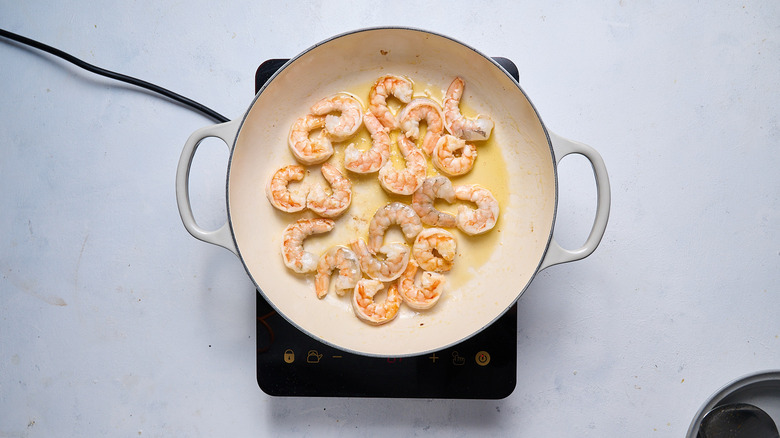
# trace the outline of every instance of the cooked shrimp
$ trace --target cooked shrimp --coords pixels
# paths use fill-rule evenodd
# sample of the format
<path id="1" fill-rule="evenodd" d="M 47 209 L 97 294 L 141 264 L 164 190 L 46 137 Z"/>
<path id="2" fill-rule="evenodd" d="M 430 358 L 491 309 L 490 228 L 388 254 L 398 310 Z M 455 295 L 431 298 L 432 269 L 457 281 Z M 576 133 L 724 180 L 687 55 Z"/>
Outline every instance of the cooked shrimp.
<path id="1" fill-rule="evenodd" d="M 291 213 L 303 210 L 306 207 L 307 197 L 306 193 L 297 193 L 291 192 L 288 188 L 288 184 L 292 181 L 301 181 L 305 175 L 305 170 L 303 166 L 297 165 L 287 165 L 277 170 L 269 180 L 266 189 L 266 195 L 271 204 L 276 208 L 282 211 Z"/>
<path id="2" fill-rule="evenodd" d="M 344 164 L 348 170 L 358 173 L 372 173 L 377 171 L 390 159 L 390 152 L 391 140 L 389 135 L 384 129 L 382 125 L 372 113 L 368 112 L 363 116 L 363 122 L 370 134 L 372 139 L 372 145 L 367 151 L 360 151 L 352 143 L 345 148 Z"/>
<path id="3" fill-rule="evenodd" d="M 342 141 L 354 135 L 362 122 L 362 104 L 355 97 L 342 93 L 330 96 L 323 99 L 313 105 L 310 110 L 312 114 L 320 116 L 325 116 L 325 122 L 324 129 L 334 141 Z M 332 114 L 334 112 L 340 112 L 339 116 Z"/>
<path id="4" fill-rule="evenodd" d="M 470 235 L 480 234 L 490 230 L 495 226 L 499 215 L 499 203 L 489 190 L 477 185 L 463 185 L 455 187 L 455 195 L 457 199 L 472 202 L 477 205 L 477 210 L 464 205 L 458 206 L 457 223 L 458 228 Z"/>
<path id="5" fill-rule="evenodd" d="M 413 94 L 412 82 L 408 79 L 392 75 L 386 75 L 379 78 L 372 87 L 369 93 L 369 109 L 383 125 L 386 129 L 393 130 L 399 128 L 399 123 L 396 117 L 388 108 L 386 100 L 391 94 L 403 103 L 409 103 Z"/>
<path id="6" fill-rule="evenodd" d="M 474 145 L 456 137 L 451 135 L 445 135 L 440 138 L 435 147 L 432 156 L 432 161 L 436 168 L 445 173 L 452 176 L 462 175 L 469 172 L 473 166 L 477 156 L 477 151 Z"/>
<path id="7" fill-rule="evenodd" d="M 446 227 L 451 228 L 456 226 L 456 218 L 451 214 L 437 210 L 434 206 L 434 202 L 436 198 L 440 198 L 450 203 L 456 202 L 455 193 L 450 180 L 444 176 L 439 176 L 426 179 L 418 190 L 414 192 L 412 199 L 412 207 L 419 216 L 424 224 L 437 227 Z"/>
<path id="8" fill-rule="evenodd" d="M 400 151 L 406 162 L 406 166 L 402 169 L 396 169 L 392 162 L 388 161 L 379 171 L 379 180 L 382 187 L 388 192 L 403 195 L 411 195 L 420 187 L 425 179 L 427 170 L 427 163 L 426 158 L 422 151 L 415 146 L 415 144 L 404 135 L 399 135 L 397 142 Z"/>
<path id="9" fill-rule="evenodd" d="M 396 283 L 394 282 L 389 285 L 386 298 L 384 302 L 380 304 L 374 301 L 374 296 L 385 287 L 382 282 L 375 280 L 361 279 L 355 287 L 352 302 L 354 312 L 359 318 L 368 323 L 378 325 L 386 323 L 395 318 L 400 307 L 401 299 Z"/>
<path id="10" fill-rule="evenodd" d="M 460 77 L 456 77 L 448 88 L 443 102 L 444 110 L 444 118 L 447 129 L 449 132 L 459 138 L 471 141 L 484 140 L 488 139 L 495 124 L 490 117 L 485 115 L 478 115 L 476 119 L 467 119 L 461 113 L 459 107 L 460 101 L 465 87 L 465 83 Z"/>
<path id="11" fill-rule="evenodd" d="M 317 272 L 315 276 L 315 290 L 318 298 L 322 298 L 328 293 L 331 274 L 333 270 L 338 270 L 338 276 L 335 282 L 335 288 L 338 295 L 344 295 L 345 291 L 353 289 L 361 277 L 361 273 L 357 257 L 353 251 L 343 246 L 334 246 L 321 256 L 317 265 Z"/>
<path id="12" fill-rule="evenodd" d="M 309 165 L 321 163 L 327 160 L 334 152 L 331 142 L 325 135 L 320 134 L 312 140 L 311 135 L 312 131 L 323 128 L 326 122 L 324 117 L 309 114 L 296 120 L 292 126 L 288 138 L 288 145 L 296 160 L 303 164 Z"/>
<path id="13" fill-rule="evenodd" d="M 400 243 L 391 243 L 380 248 L 378 252 L 382 254 L 383 258 L 376 258 L 368 249 L 365 242 L 359 238 L 350 242 L 350 246 L 357 256 L 360 264 L 361 271 L 373 279 L 383 281 L 391 281 L 397 279 L 405 269 L 408 263 L 410 255 L 410 250 L 407 245 Z"/>
<path id="14" fill-rule="evenodd" d="M 321 185 L 317 184 L 310 188 L 308 195 L 307 206 L 308 208 L 321 216 L 329 218 L 335 218 L 345 211 L 350 205 L 352 197 L 352 182 L 347 178 L 334 166 L 328 163 L 324 163 L 321 167 L 321 172 L 324 177 L 330 184 L 332 193 L 328 195 Z"/>
<path id="15" fill-rule="evenodd" d="M 436 144 L 444 131 L 443 117 L 440 106 L 434 101 L 428 98 L 415 98 L 408 104 L 404 108 L 399 115 L 400 125 L 406 136 L 413 140 L 417 141 L 420 135 L 419 126 L 420 121 L 424 119 L 426 122 L 426 133 L 423 139 L 422 148 L 428 155 L 431 155 Z"/>
<path id="16" fill-rule="evenodd" d="M 286 227 L 283 233 L 283 239 L 281 248 L 284 262 L 287 267 L 297 273 L 305 273 L 313 271 L 317 268 L 318 259 L 317 256 L 303 249 L 303 241 L 310 235 L 328 232 L 333 229 L 335 222 L 329 219 L 316 218 L 314 219 L 301 219 Z"/>
<path id="17" fill-rule="evenodd" d="M 449 232 L 440 228 L 428 228 L 418 234 L 413 246 L 412 251 L 413 256 L 421 268 L 427 271 L 440 272 L 445 272 L 451 269 L 455 259 L 457 243 L 455 237 Z"/>
<path id="18" fill-rule="evenodd" d="M 375 254 L 383 244 L 384 236 L 387 230 L 391 225 L 396 224 L 400 226 L 405 236 L 410 239 L 415 238 L 423 229 L 422 221 L 411 206 L 398 202 L 393 202 L 378 209 L 369 224 L 368 237 L 368 247 L 369 251 Z"/>
<path id="19" fill-rule="evenodd" d="M 414 281 L 418 270 L 418 265 L 415 260 L 410 259 L 408 266 L 404 272 L 398 280 L 398 287 L 401 296 L 404 302 L 411 307 L 418 310 L 424 310 L 433 307 L 438 301 L 443 291 L 446 280 L 442 274 L 427 271 L 423 271 L 421 276 L 419 282 Z"/>

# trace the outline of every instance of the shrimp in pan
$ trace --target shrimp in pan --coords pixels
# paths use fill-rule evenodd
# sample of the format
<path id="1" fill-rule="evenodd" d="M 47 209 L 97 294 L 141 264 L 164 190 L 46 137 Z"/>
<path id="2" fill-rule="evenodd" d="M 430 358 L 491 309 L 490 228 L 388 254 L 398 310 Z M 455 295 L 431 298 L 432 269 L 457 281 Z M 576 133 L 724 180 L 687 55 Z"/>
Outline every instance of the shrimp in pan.
<path id="1" fill-rule="evenodd" d="M 489 116 L 482 115 L 478 115 L 476 119 L 468 119 L 463 116 L 459 108 L 460 101 L 465 87 L 465 83 L 460 77 L 456 77 L 447 90 L 443 103 L 445 124 L 449 132 L 459 138 L 469 141 L 487 140 L 495 124 Z"/>
<path id="2" fill-rule="evenodd" d="M 369 251 L 367 246 L 363 239 L 358 238 L 351 241 L 350 246 L 357 256 L 360 264 L 361 271 L 373 279 L 386 282 L 397 279 L 404 271 L 408 263 L 410 255 L 410 249 L 406 244 L 398 243 L 391 243 L 380 248 L 378 252 L 384 257 L 378 258 Z"/>
<path id="3" fill-rule="evenodd" d="M 372 173 L 378 171 L 390 159 L 390 152 L 391 140 L 389 135 L 377 118 L 372 113 L 368 112 L 363 116 L 363 122 L 371 136 L 372 141 L 372 145 L 367 151 L 361 151 L 353 144 L 348 145 L 345 150 L 344 163 L 345 167 L 349 170 L 356 173 Z"/>
<path id="4" fill-rule="evenodd" d="M 355 97 L 342 93 L 327 97 L 314 104 L 310 110 L 312 114 L 319 116 L 325 116 L 325 120 L 324 129 L 333 141 L 342 141 L 354 135 L 362 123 L 362 104 Z M 331 114 L 335 112 L 340 112 L 339 116 Z"/>
<path id="5" fill-rule="evenodd" d="M 305 273 L 313 271 L 317 268 L 318 258 L 317 256 L 303 249 L 303 242 L 309 235 L 324 233 L 331 231 L 336 223 L 332 219 L 315 218 L 313 219 L 301 219 L 292 224 L 288 225 L 283 232 L 283 239 L 281 249 L 284 262 L 287 267 L 297 273 Z"/>
<path id="6" fill-rule="evenodd" d="M 475 145 L 451 135 L 444 135 L 438 141 L 433 151 L 432 158 L 433 163 L 436 168 L 445 173 L 452 176 L 458 176 L 467 173 L 472 169 L 477 156 L 477 151 Z"/>
<path id="7" fill-rule="evenodd" d="M 422 148 L 428 155 L 431 155 L 436 144 L 441 136 L 444 132 L 444 126 L 443 117 L 440 106 L 434 101 L 428 98 L 420 98 L 414 99 L 406 105 L 399 115 L 400 125 L 406 136 L 413 140 L 417 141 L 420 135 L 420 131 L 419 127 L 420 121 L 425 120 L 426 124 L 426 133 L 423 139 Z"/>
<path id="8" fill-rule="evenodd" d="M 391 225 L 396 224 L 400 226 L 403 233 L 409 239 L 414 239 L 423 229 L 423 225 L 419 217 L 411 206 L 399 202 L 393 202 L 378 209 L 369 224 L 368 235 L 368 248 L 370 252 L 375 254 L 383 244 L 385 234 L 387 230 Z"/>
<path id="9" fill-rule="evenodd" d="M 441 227 L 452 228 L 456 226 L 456 217 L 448 213 L 437 210 L 434 206 L 434 202 L 436 198 L 440 198 L 450 203 L 456 202 L 455 193 L 451 182 L 446 176 L 438 176 L 426 179 L 418 190 L 414 192 L 412 199 L 412 207 L 419 216 L 424 224 L 436 227 Z"/>
<path id="10" fill-rule="evenodd" d="M 477 205 L 477 209 L 473 209 L 465 205 L 458 206 L 457 223 L 458 228 L 467 234 L 472 235 L 480 234 L 490 230 L 495 226 L 499 215 L 499 203 L 489 190 L 478 185 L 463 185 L 455 187 L 455 195 L 457 199 L 474 203 Z"/>
<path id="11" fill-rule="evenodd" d="M 413 257 L 417 262 L 420 267 L 427 271 L 440 272 L 447 272 L 451 269 L 455 259 L 457 243 L 455 237 L 449 232 L 440 228 L 429 228 L 422 231 L 415 240 L 412 250 Z"/>
<path id="12" fill-rule="evenodd" d="M 427 170 L 427 163 L 425 155 L 417 148 L 415 144 L 404 135 L 399 135 L 397 141 L 398 147 L 406 162 L 406 167 L 402 169 L 396 169 L 392 162 L 388 161 L 379 171 L 379 180 L 382 187 L 388 192 L 403 195 L 411 195 L 420 187 L 425 179 Z"/>
<path id="13" fill-rule="evenodd" d="M 401 299 L 396 282 L 391 283 L 388 287 L 386 299 L 381 304 L 374 301 L 375 295 L 384 288 L 383 282 L 376 280 L 360 279 L 355 287 L 352 300 L 353 309 L 356 315 L 365 322 L 376 325 L 384 324 L 394 319 L 397 315 L 401 303 Z"/>
<path id="14" fill-rule="evenodd" d="M 372 87 L 369 93 L 369 109 L 376 117 L 384 127 L 390 130 L 394 130 L 399 127 L 399 123 L 396 117 L 390 110 L 387 105 L 387 99 L 391 94 L 403 103 L 410 103 L 413 93 L 413 86 L 410 80 L 398 76 L 390 75 L 386 75 L 379 78 Z"/>
<path id="15" fill-rule="evenodd" d="M 438 301 L 443 291 L 446 280 L 444 275 L 424 270 L 418 283 L 415 280 L 418 269 L 418 265 L 415 260 L 411 259 L 406 269 L 398 280 L 398 287 L 402 298 L 405 303 L 411 307 L 418 310 L 424 310 L 433 307 Z"/>
<path id="16" fill-rule="evenodd" d="M 321 167 L 321 172 L 323 176 L 330 184 L 332 193 L 328 195 L 321 185 L 317 184 L 311 187 L 308 194 L 307 207 L 319 215 L 328 218 L 335 218 L 344 212 L 350 205 L 352 197 L 352 182 L 347 178 L 334 166 L 326 162 Z"/>
<path id="17" fill-rule="evenodd" d="M 297 165 L 287 165 L 277 170 L 270 179 L 266 187 L 266 195 L 271 204 L 276 208 L 282 211 L 290 213 L 300 211 L 306 207 L 307 199 L 307 194 L 293 192 L 289 190 L 288 185 L 291 181 L 302 181 L 305 175 L 305 170 L 303 166 Z"/>
<path id="18" fill-rule="evenodd" d="M 334 152 L 331 142 L 327 136 L 321 134 L 314 138 L 310 138 L 313 131 L 324 128 L 326 122 L 325 117 L 309 114 L 296 120 L 292 126 L 288 138 L 288 144 L 291 151 L 296 160 L 303 164 L 308 165 L 318 164 L 327 160 Z"/>
<path id="19" fill-rule="evenodd" d="M 322 298 L 328 293 L 331 274 L 334 270 L 338 270 L 338 275 L 335 282 L 335 288 L 338 295 L 344 295 L 345 291 L 353 289 L 361 277 L 361 271 L 359 266 L 359 262 L 355 253 L 346 247 L 338 245 L 329 249 L 326 253 L 321 256 L 317 265 L 317 271 L 315 277 L 315 290 L 318 298 Z"/>

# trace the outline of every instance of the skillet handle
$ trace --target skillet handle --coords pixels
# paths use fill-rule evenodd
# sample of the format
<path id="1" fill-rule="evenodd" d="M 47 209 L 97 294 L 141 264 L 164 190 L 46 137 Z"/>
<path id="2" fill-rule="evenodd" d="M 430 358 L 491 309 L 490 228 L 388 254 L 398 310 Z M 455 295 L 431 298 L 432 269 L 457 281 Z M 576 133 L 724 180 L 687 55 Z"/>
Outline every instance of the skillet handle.
<path id="1" fill-rule="evenodd" d="M 584 245 L 576 250 L 568 250 L 561 247 L 556 240 L 552 239 L 539 269 L 540 271 L 554 265 L 579 260 L 589 256 L 598 246 L 605 232 L 609 215 L 611 199 L 609 180 L 605 164 L 602 158 L 595 149 L 584 144 L 570 140 L 549 132 L 556 159 L 556 164 L 560 163 L 562 158 L 573 153 L 580 154 L 589 160 L 593 169 L 597 188 L 597 203 L 595 220 L 589 235 Z"/>
<path id="2" fill-rule="evenodd" d="M 210 137 L 215 137 L 223 140 L 230 150 L 237 133 L 241 120 L 236 120 L 206 127 L 197 130 L 190 136 L 186 142 L 177 167 L 176 184 L 176 193 L 178 209 L 185 228 L 194 238 L 225 248 L 238 255 L 237 249 L 234 243 L 229 225 L 227 222 L 216 230 L 211 231 L 201 228 L 195 220 L 192 211 L 189 193 L 189 175 L 194 155 L 201 141 Z"/>

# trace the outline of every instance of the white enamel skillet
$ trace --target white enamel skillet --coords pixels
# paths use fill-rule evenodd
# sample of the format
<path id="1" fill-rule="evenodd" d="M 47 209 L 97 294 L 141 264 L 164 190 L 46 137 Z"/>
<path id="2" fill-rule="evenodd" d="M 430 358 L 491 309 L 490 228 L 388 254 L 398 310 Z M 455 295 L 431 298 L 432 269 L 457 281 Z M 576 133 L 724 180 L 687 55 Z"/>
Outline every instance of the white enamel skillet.
<path id="1" fill-rule="evenodd" d="M 606 229 L 610 205 L 609 179 L 602 158 L 593 148 L 550 133 L 518 83 L 492 59 L 462 43 L 442 35 L 410 28 L 372 28 L 339 35 L 313 46 L 285 64 L 258 93 L 242 118 L 196 130 L 186 142 L 178 167 L 176 185 L 178 206 L 185 228 L 197 239 L 223 247 L 236 254 L 264 298 L 289 322 L 320 341 L 346 351 L 371 356 L 398 357 L 418 355 L 448 347 L 474 335 L 492 323 L 515 303 L 538 272 L 551 266 L 584 258 L 596 249 Z M 283 228 L 301 217 L 314 217 L 311 212 L 288 214 L 272 208 L 263 191 L 270 174 L 283 165 L 296 163 L 286 144 L 291 125 L 319 99 L 340 92 L 351 92 L 366 104 L 370 83 L 384 74 L 404 75 L 415 82 L 415 94 L 438 100 L 456 75 L 467 83 L 461 104 L 465 115 L 488 114 L 496 123 L 490 140 L 478 146 L 478 157 L 472 173 L 452 180 L 454 185 L 477 183 L 491 190 L 500 203 L 500 218 L 494 229 L 484 235 L 470 237 L 454 229 L 458 244 L 458 254 L 442 298 L 430 311 L 416 311 L 403 306 L 395 320 L 380 326 L 367 325 L 353 314 L 349 297 L 331 293 L 319 300 L 313 291 L 313 275 L 294 274 L 284 266 L 280 250 Z M 557 205 L 557 163 L 568 154 L 582 154 L 591 162 L 597 186 L 596 220 L 584 245 L 576 250 L 563 249 L 552 237 Z M 205 230 L 196 223 L 191 210 L 188 185 L 190 167 L 199 143 L 207 137 L 221 138 L 230 149 L 226 186 L 228 221 L 218 230 Z M 410 202 L 410 198 L 386 198 L 378 183 L 367 177 L 347 174 L 356 181 L 352 204 L 331 233 L 305 240 L 305 250 L 320 254 L 332 244 L 346 244 L 351 237 L 365 237 L 366 224 L 378 206 L 393 201 Z M 320 178 L 317 166 L 311 166 L 305 181 Z M 331 163 L 343 158 L 343 145 L 337 144 Z M 387 239 L 404 239 L 400 233 L 387 235 Z"/>

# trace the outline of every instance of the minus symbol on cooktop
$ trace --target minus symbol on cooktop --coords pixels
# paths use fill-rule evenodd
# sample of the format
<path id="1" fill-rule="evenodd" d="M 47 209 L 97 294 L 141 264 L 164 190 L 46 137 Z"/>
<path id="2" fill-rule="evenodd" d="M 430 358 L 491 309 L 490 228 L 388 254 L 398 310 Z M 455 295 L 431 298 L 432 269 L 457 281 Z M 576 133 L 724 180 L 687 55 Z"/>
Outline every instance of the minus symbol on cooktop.
<path id="1" fill-rule="evenodd" d="M 332 358 L 339 359 L 343 358 L 342 357 L 341 355 L 333 355 Z"/>

